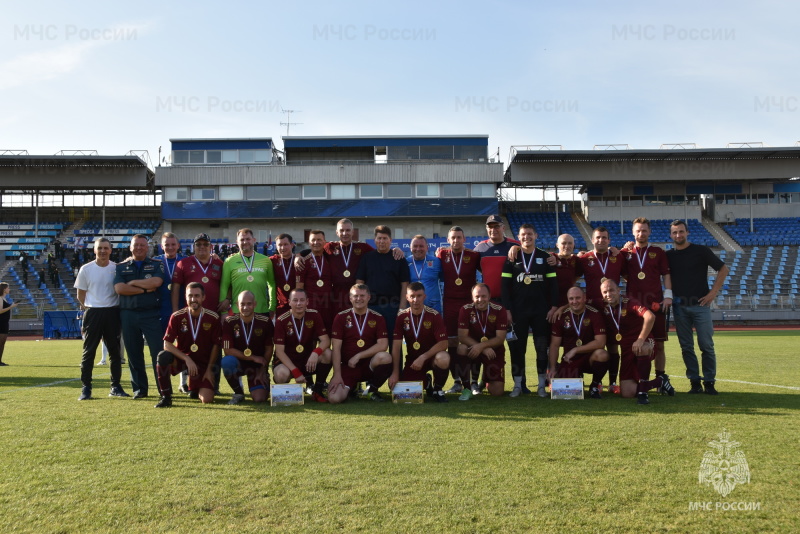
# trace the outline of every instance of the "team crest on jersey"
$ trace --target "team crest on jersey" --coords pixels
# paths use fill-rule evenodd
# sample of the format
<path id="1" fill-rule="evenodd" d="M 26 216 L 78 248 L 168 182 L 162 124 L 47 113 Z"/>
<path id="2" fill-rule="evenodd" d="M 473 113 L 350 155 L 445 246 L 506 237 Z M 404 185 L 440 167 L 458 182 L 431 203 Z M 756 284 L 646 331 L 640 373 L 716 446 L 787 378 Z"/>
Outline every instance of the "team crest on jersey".
<path id="1" fill-rule="evenodd" d="M 294 334 L 294 330 L 293 330 L 292 326 L 287 325 L 286 330 L 287 335 L 292 335 Z"/>
<path id="2" fill-rule="evenodd" d="M 203 328 L 205 331 L 209 331 L 212 327 L 213 326 L 212 323 L 203 323 Z"/>
<path id="3" fill-rule="evenodd" d="M 564 328 L 569 329 L 571 328 L 571 321 L 568 319 L 566 319 L 564 323 Z"/>
<path id="4" fill-rule="evenodd" d="M 616 263 L 617 259 L 615 256 L 611 256 L 610 255 L 609 260 L 611 263 Z"/>
<path id="5" fill-rule="evenodd" d="M 314 324 L 314 321 L 312 320 L 306 320 L 305 325 L 309 328 L 313 328 Z"/>
<path id="6" fill-rule="evenodd" d="M 238 324 L 233 326 L 234 333 L 234 337 L 239 338 L 241 334 L 239 325 Z"/>
<path id="7" fill-rule="evenodd" d="M 627 315 L 627 311 L 628 311 L 627 309 L 623 309 L 622 311 L 621 309 L 621 316 L 624 317 Z"/>
<path id="8" fill-rule="evenodd" d="M 474 312 L 471 312 L 469 321 L 471 324 L 475 324 L 477 320 L 476 316 Z"/>
<path id="9" fill-rule="evenodd" d="M 626 259 L 630 261 L 632 258 L 633 254 L 629 252 L 626 255 Z"/>
<path id="10" fill-rule="evenodd" d="M 463 260 L 464 262 L 465 263 L 469 263 L 471 259 L 470 256 L 464 256 Z"/>
<path id="11" fill-rule="evenodd" d="M 488 315 L 488 320 L 489 322 L 493 323 L 495 322 L 497 317 L 494 315 Z"/>
<path id="12" fill-rule="evenodd" d="M 333 252 L 334 255 L 339 255 L 340 253 L 340 248 L 338 247 L 336 247 Z"/>
<path id="13" fill-rule="evenodd" d="M 408 318 L 405 318 L 404 321 L 403 327 L 404 331 L 408 331 L 410 330 L 410 326 Z"/>
<path id="14" fill-rule="evenodd" d="M 348 315 L 346 318 L 345 327 L 348 328 L 352 328 L 352 326 L 353 326 L 351 317 Z"/>
<path id="15" fill-rule="evenodd" d="M 186 333 L 184 332 L 188 332 L 188 328 L 187 321 L 184 317 L 181 322 L 181 332 Z"/>
<path id="16" fill-rule="evenodd" d="M 424 320 L 423 325 L 425 329 L 429 329 L 432 327 L 432 323 L 429 321 L 425 321 Z"/>
<path id="17" fill-rule="evenodd" d="M 375 328 L 377 323 L 376 322 L 375 320 L 370 320 L 369 319 L 368 324 L 370 328 Z"/>
<path id="18" fill-rule="evenodd" d="M 261 328 L 257 328 L 255 331 L 255 335 L 260 337 L 261 336 L 263 335 L 263 329 Z"/>
<path id="19" fill-rule="evenodd" d="M 431 260 L 429 260 L 425 263 L 427 263 L 427 267 L 433 267 L 433 261 Z"/>
<path id="20" fill-rule="evenodd" d="M 361 255 L 361 251 L 362 252 L 360 248 L 354 248 L 353 253 L 357 255 L 357 256 Z"/>
<path id="21" fill-rule="evenodd" d="M 536 264 L 541 265 L 544 263 L 544 259 L 542 258 L 536 258 Z"/>
<path id="22" fill-rule="evenodd" d="M 657 255 L 655 252 L 650 252 L 649 251 L 648 256 L 650 259 L 655 259 Z"/>
<path id="23" fill-rule="evenodd" d="M 595 264 L 594 260 L 590 259 L 588 262 L 588 266 L 591 267 L 593 267 Z"/>
<path id="24" fill-rule="evenodd" d="M 589 326 L 591 323 L 591 319 L 589 318 L 585 318 L 583 322 L 584 327 L 585 326 Z"/>

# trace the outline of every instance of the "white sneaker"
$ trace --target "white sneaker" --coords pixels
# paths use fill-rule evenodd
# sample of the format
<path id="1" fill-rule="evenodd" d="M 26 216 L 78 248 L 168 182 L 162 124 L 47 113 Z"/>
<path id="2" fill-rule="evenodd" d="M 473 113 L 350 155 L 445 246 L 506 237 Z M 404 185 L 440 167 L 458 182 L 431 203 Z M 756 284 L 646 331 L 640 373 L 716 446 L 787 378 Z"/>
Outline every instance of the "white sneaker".
<path id="1" fill-rule="evenodd" d="M 242 394 L 234 394 L 228 403 L 230 405 L 236 405 L 242 402 L 245 398 L 246 397 Z"/>
<path id="2" fill-rule="evenodd" d="M 472 384 L 471 389 L 472 395 L 475 396 L 480 395 L 481 393 L 481 389 L 478 384 Z"/>
<path id="3" fill-rule="evenodd" d="M 107 362 L 103 360 L 101 360 L 101 361 L 97 363 L 97 366 L 103 366 L 107 364 Z"/>
<path id="4" fill-rule="evenodd" d="M 521 386 L 515 386 L 509 394 L 509 397 L 514 398 L 520 396 L 522 391 Z"/>

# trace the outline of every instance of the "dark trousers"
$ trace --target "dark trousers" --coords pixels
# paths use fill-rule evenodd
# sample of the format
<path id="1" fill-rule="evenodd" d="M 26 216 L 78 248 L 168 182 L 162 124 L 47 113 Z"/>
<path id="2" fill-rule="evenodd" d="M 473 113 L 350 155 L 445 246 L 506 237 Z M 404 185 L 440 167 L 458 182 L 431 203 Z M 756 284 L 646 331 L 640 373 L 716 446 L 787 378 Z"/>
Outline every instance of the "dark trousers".
<path id="1" fill-rule="evenodd" d="M 145 339 L 149 349 L 154 377 L 157 381 L 156 367 L 158 354 L 163 348 L 163 335 L 160 322 L 160 313 L 159 309 L 149 310 L 127 310 L 123 309 L 120 313 L 122 324 L 122 331 L 125 348 L 128 354 L 128 364 L 131 375 L 131 388 L 135 394 L 148 395 L 148 386 L 147 367 L 145 363 L 144 352 Z"/>
<path id="2" fill-rule="evenodd" d="M 97 349 L 101 341 L 105 342 L 109 352 L 111 379 L 111 387 L 120 387 L 121 371 L 121 364 L 120 341 L 121 330 L 120 313 L 117 307 L 110 308 L 88 308 L 84 314 L 82 327 L 83 347 L 81 366 L 81 381 L 83 386 L 91 388 L 92 375 Z"/>
<path id="3" fill-rule="evenodd" d="M 515 333 L 518 339 L 509 343 L 512 376 L 525 376 L 527 343 L 529 328 L 534 334 L 534 346 L 537 358 L 537 372 L 542 373 L 546 372 L 548 357 L 550 326 L 546 318 L 546 312 L 539 312 L 527 309 L 512 310 Z"/>

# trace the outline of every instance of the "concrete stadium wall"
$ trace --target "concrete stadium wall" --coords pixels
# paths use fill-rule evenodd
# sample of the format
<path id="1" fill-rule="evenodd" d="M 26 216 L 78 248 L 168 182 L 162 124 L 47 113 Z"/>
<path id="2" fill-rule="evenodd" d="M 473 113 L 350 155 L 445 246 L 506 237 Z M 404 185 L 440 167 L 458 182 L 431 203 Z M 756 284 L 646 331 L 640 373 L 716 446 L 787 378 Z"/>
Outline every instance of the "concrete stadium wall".
<path id="1" fill-rule="evenodd" d="M 588 222 L 608 220 L 626 220 L 632 220 L 637 217 L 644 216 L 651 220 L 664 219 L 675 219 L 688 220 L 701 219 L 701 206 L 625 206 L 621 208 L 619 206 L 609 207 L 584 206 L 584 214 Z"/>
<path id="2" fill-rule="evenodd" d="M 794 218 L 798 217 L 798 204 L 794 203 L 790 204 L 752 204 L 752 216 L 755 218 L 772 218 L 777 217 Z M 736 218 L 749 218 L 751 215 L 751 205 L 716 204 L 714 211 L 715 215 L 714 220 L 719 223 L 723 223 L 731 221 Z"/>

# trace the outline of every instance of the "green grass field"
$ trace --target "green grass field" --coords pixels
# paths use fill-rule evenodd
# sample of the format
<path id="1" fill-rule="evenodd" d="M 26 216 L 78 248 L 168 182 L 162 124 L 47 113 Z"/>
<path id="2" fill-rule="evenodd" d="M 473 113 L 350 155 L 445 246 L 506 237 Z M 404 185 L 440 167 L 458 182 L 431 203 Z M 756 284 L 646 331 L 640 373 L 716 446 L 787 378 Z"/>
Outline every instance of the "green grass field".
<path id="1" fill-rule="evenodd" d="M 719 396 L 689 395 L 676 339 L 667 344 L 668 368 L 679 394 L 672 398 L 652 394 L 649 407 L 608 395 L 603 400 L 553 401 L 528 395 L 517 399 L 480 397 L 464 403 L 451 396 L 449 404 L 395 405 L 361 400 L 338 406 L 311 404 L 290 409 L 248 403 L 228 407 L 229 386 L 211 407 L 177 394 L 173 409 L 154 410 L 156 400 L 107 399 L 108 368 L 95 368 L 94 401 L 78 402 L 80 341 L 8 341 L 0 376 L 0 532 L 703 532 L 798 532 L 800 400 L 800 335 L 796 332 L 717 332 Z M 752 479 L 724 498 L 711 487 L 697 483 L 701 459 L 723 428 L 730 432 L 748 460 Z M 751 509 L 715 509 L 717 501 Z M 711 510 L 691 509 L 696 502 L 711 503 Z M 128 373 L 123 368 L 123 386 L 129 390 Z"/>

